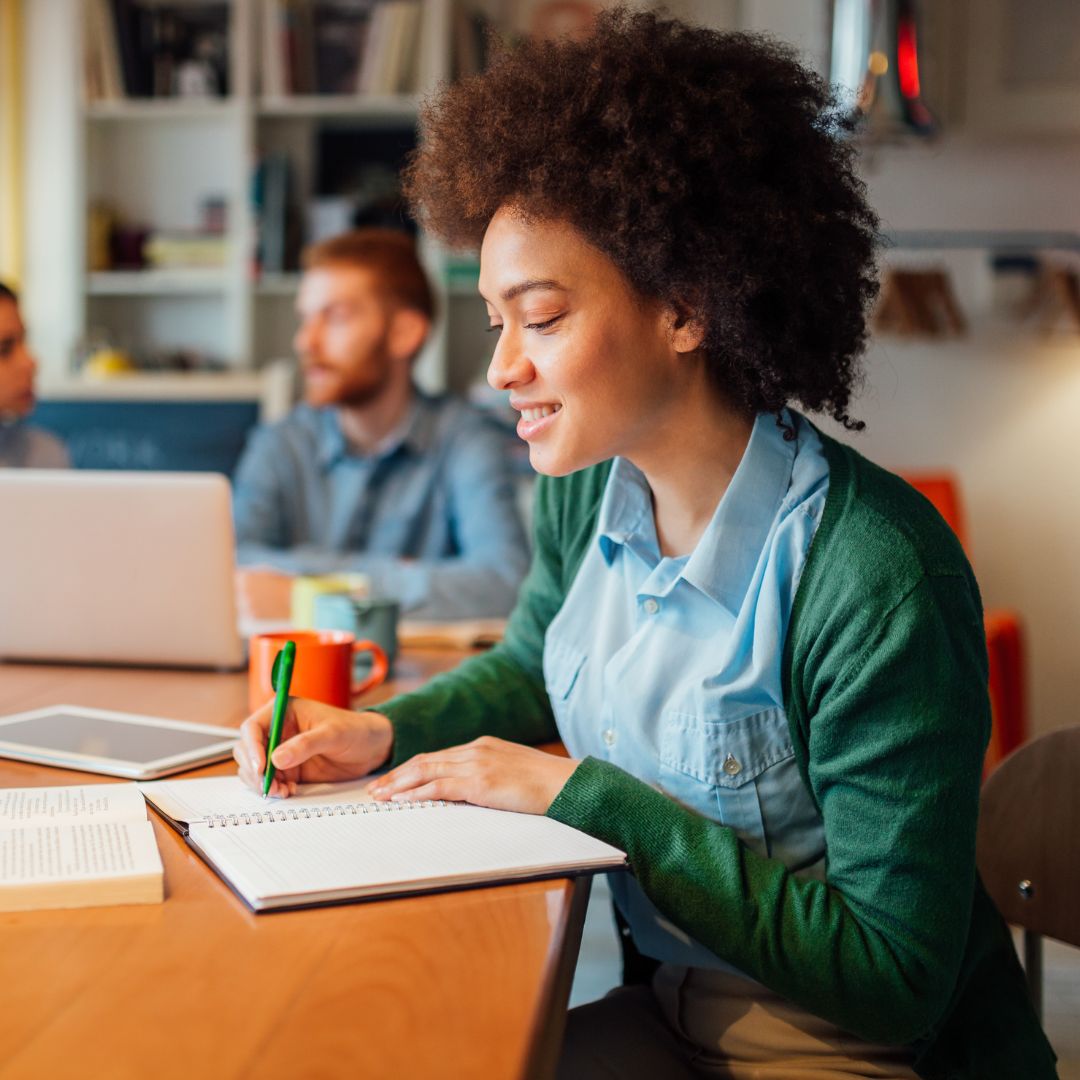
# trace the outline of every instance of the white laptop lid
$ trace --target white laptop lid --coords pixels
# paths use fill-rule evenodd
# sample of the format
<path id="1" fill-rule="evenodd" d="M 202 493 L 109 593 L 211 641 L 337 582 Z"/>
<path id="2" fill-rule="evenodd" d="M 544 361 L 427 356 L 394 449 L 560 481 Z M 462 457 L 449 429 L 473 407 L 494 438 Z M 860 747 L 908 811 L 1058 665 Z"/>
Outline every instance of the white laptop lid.
<path id="1" fill-rule="evenodd" d="M 218 474 L 0 469 L 0 657 L 206 667 L 240 667 L 244 652 L 237 628 L 234 591 L 234 547 L 229 483 Z"/>

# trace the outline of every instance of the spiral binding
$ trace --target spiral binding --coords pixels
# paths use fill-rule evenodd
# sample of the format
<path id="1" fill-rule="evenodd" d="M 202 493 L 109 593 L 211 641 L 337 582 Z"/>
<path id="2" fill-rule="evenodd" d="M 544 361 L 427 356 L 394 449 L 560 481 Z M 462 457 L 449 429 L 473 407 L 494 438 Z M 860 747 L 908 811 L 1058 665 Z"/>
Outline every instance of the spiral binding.
<path id="1" fill-rule="evenodd" d="M 269 809 L 265 811 L 242 812 L 225 814 L 210 814 L 205 822 L 209 828 L 271 823 L 275 822 L 308 820 L 329 817 L 353 816 L 454 805 L 443 800 L 405 800 L 407 801 L 377 803 L 373 802 L 349 803 L 327 806 Z"/>

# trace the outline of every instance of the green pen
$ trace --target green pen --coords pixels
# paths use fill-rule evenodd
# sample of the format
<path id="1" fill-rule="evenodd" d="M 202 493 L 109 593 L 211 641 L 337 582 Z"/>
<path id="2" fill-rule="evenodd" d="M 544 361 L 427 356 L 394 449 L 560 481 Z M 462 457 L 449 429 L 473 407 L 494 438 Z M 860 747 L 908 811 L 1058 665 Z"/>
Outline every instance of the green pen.
<path id="1" fill-rule="evenodd" d="M 275 770 L 271 760 L 272 754 L 279 744 L 283 722 L 288 703 L 290 685 L 294 667 L 296 650 L 295 641 L 287 640 L 275 658 L 271 672 L 271 684 L 275 692 L 275 696 L 266 756 L 266 768 L 263 787 L 263 798 L 267 797 L 275 775 Z"/>

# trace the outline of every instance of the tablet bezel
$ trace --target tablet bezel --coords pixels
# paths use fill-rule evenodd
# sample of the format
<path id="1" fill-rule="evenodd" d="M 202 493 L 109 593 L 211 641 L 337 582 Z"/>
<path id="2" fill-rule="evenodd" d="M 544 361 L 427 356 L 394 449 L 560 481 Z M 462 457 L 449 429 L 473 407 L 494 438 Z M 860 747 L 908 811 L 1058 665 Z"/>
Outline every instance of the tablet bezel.
<path id="1" fill-rule="evenodd" d="M 150 780 L 195 767 L 228 759 L 239 736 L 238 729 L 173 720 L 161 717 L 61 704 L 0 716 L 0 757 L 36 764 L 138 780 Z M 60 751 L 47 747 L 35 747 L 28 743 L 14 743 L 3 739 L 4 727 L 14 723 L 41 719 L 59 713 L 82 716 L 110 722 L 172 729 L 221 736 L 218 742 L 208 742 L 205 746 L 169 756 L 141 762 L 83 754 L 73 751 Z"/>

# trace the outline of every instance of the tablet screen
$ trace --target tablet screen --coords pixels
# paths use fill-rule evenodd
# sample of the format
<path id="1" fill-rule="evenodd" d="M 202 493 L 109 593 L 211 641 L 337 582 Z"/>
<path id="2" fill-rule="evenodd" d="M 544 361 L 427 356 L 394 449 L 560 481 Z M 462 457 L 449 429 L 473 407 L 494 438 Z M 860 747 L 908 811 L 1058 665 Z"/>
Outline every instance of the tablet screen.
<path id="1" fill-rule="evenodd" d="M 145 763 L 205 749 L 221 743 L 224 735 L 214 735 L 199 731 L 154 726 L 57 711 L 44 716 L 16 721 L 0 726 L 0 741 L 60 753 L 74 753 L 137 763 Z"/>

